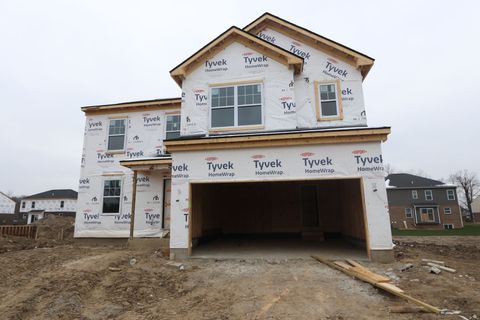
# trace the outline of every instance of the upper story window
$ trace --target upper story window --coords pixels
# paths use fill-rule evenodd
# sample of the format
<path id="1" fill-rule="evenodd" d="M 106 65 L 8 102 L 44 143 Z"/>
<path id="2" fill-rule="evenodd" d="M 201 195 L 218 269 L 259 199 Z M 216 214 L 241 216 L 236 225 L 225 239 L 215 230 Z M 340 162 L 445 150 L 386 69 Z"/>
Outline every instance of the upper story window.
<path id="1" fill-rule="evenodd" d="M 102 213 L 120 213 L 121 184 L 121 180 L 117 179 L 112 180 L 104 180 L 103 201 L 103 206 Z"/>
<path id="2" fill-rule="evenodd" d="M 221 87 L 215 87 L 211 88 L 211 128 L 239 127 L 253 125 L 261 125 L 263 122 L 262 109 L 262 87 L 260 83 L 256 84 L 236 85 Z"/>
<path id="3" fill-rule="evenodd" d="M 342 104 L 341 99 L 340 81 L 333 81 L 331 82 L 316 82 L 315 88 L 316 92 L 317 102 L 317 120 L 321 121 L 326 120 L 338 120 L 342 118 Z"/>
<path id="4" fill-rule="evenodd" d="M 32 209 L 35 208 L 35 201 L 32 201 L 31 206 Z"/>
<path id="5" fill-rule="evenodd" d="M 425 200 L 433 200 L 433 195 L 432 190 L 425 190 Z"/>
<path id="6" fill-rule="evenodd" d="M 444 210 L 444 214 L 451 214 L 452 213 L 451 208 L 447 207 L 445 207 Z"/>
<path id="7" fill-rule="evenodd" d="M 412 199 L 418 199 L 418 194 L 417 190 L 412 190 Z"/>
<path id="8" fill-rule="evenodd" d="M 124 150 L 125 144 L 126 121 L 126 119 L 111 119 L 109 125 L 108 148 L 109 151 L 119 151 Z"/>
<path id="9" fill-rule="evenodd" d="M 64 201 L 62 201 L 64 200 L 60 201 L 60 208 L 64 208 Z"/>
<path id="10" fill-rule="evenodd" d="M 167 115 L 166 118 L 166 136 L 165 134 L 166 139 L 172 139 L 180 137 L 180 115 Z"/>
<path id="11" fill-rule="evenodd" d="M 450 200 L 455 200 L 455 191 L 451 189 L 450 189 L 446 191 L 447 193 L 447 199 Z"/>
<path id="12" fill-rule="evenodd" d="M 25 209 L 26 205 L 26 202 L 22 202 L 22 209 Z"/>

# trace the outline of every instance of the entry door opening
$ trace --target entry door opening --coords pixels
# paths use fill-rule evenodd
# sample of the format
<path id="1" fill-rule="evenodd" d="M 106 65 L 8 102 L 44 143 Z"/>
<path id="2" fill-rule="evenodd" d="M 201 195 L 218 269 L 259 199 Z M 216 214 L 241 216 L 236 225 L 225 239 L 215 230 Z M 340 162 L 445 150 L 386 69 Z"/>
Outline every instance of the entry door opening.
<path id="1" fill-rule="evenodd" d="M 333 180 L 282 181 L 274 182 L 203 183 L 192 183 L 191 188 L 192 209 L 190 231 L 192 250 L 194 256 L 207 250 L 209 246 L 213 248 L 221 248 L 226 254 L 238 252 L 258 249 L 275 252 L 283 248 L 299 252 L 305 248 L 316 249 L 326 248 L 336 244 L 347 247 L 361 248 L 362 254 L 366 252 L 366 236 L 361 183 L 361 179 L 338 179 Z"/>

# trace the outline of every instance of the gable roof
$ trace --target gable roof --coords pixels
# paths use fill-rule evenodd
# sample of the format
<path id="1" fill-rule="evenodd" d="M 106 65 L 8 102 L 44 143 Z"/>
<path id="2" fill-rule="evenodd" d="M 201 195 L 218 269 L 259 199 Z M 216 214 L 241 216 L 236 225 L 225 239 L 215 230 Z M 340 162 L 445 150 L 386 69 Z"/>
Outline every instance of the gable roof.
<path id="1" fill-rule="evenodd" d="M 13 202 L 16 202 L 4 193 L 0 191 L 0 196 L 2 196 L 9 200 Z"/>
<path id="2" fill-rule="evenodd" d="M 360 70 L 360 71 L 364 79 L 374 64 L 374 59 L 366 55 L 348 47 L 288 21 L 281 18 L 270 13 L 267 12 L 246 26 L 245 25 L 244 30 L 252 34 L 256 34 L 268 27 L 273 29 L 279 32 L 320 50 L 341 60 L 352 65 Z"/>
<path id="3" fill-rule="evenodd" d="M 197 67 L 200 63 L 216 54 L 222 49 L 235 42 L 238 42 L 275 60 L 287 66 L 293 66 L 296 74 L 298 74 L 302 71 L 304 59 L 286 50 L 257 37 L 234 26 L 232 26 L 223 33 L 171 70 L 170 74 L 175 81 L 181 86 L 181 84 L 186 75 Z"/>
<path id="4" fill-rule="evenodd" d="M 73 199 L 77 199 L 78 195 L 79 194 L 75 191 L 70 189 L 52 189 L 54 190 L 49 190 L 44 192 L 28 196 L 23 199 Z"/>
<path id="5" fill-rule="evenodd" d="M 390 174 L 384 179 L 389 181 L 389 186 L 392 187 L 404 188 L 427 187 L 451 187 L 440 181 L 418 176 L 410 174 L 402 173 L 397 173 L 395 174 Z"/>

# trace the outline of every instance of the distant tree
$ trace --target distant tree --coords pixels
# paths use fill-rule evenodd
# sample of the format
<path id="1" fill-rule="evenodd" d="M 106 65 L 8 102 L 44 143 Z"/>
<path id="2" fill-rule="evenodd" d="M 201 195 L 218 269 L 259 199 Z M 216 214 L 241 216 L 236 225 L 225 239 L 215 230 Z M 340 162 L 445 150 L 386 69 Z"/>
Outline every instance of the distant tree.
<path id="1" fill-rule="evenodd" d="M 472 203 L 475 198 L 480 194 L 480 182 L 476 174 L 465 169 L 466 170 L 456 172 L 450 176 L 450 180 L 453 184 L 457 185 L 460 189 L 461 195 L 461 203 L 466 207 L 471 218 L 473 223 L 475 219 L 473 214 L 472 207 Z"/>
<path id="2" fill-rule="evenodd" d="M 391 174 L 396 173 L 397 171 L 391 164 L 387 163 L 386 165 L 385 163 L 384 170 L 387 176 Z"/>

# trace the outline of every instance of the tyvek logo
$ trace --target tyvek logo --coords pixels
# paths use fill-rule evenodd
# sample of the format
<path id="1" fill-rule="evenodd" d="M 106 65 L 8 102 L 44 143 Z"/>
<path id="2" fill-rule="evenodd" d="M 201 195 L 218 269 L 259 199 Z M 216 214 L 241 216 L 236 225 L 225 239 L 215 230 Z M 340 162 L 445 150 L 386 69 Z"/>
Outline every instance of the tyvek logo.
<path id="1" fill-rule="evenodd" d="M 183 163 L 181 164 L 173 164 L 172 167 L 172 178 L 178 179 L 185 178 L 189 178 L 189 172 L 188 174 L 189 169 L 187 164 Z"/>
<path id="2" fill-rule="evenodd" d="M 316 153 L 309 152 L 305 152 L 300 154 L 304 168 L 306 174 L 331 174 L 335 172 L 333 165 L 333 159 L 328 156 L 319 158 L 312 158 Z"/>
<path id="3" fill-rule="evenodd" d="M 130 224 L 131 218 L 131 214 L 129 213 L 125 213 L 127 214 L 118 214 L 113 216 L 114 218 L 114 223 L 117 224 Z"/>
<path id="4" fill-rule="evenodd" d="M 298 43 L 299 42 L 292 41 L 289 51 L 296 55 L 301 57 L 305 60 L 309 60 L 310 58 L 310 52 L 302 48 L 302 44 Z"/>
<path id="5" fill-rule="evenodd" d="M 268 59 L 267 57 L 263 55 L 259 55 L 253 52 L 246 52 L 242 54 L 245 69 L 254 68 L 261 68 L 268 67 Z"/>
<path id="6" fill-rule="evenodd" d="M 151 183 L 150 182 L 150 177 L 148 176 L 137 176 L 137 187 L 150 187 Z"/>
<path id="7" fill-rule="evenodd" d="M 89 178 L 82 178 L 80 179 L 79 180 L 79 189 L 89 189 L 90 187 L 90 182 Z"/>
<path id="8" fill-rule="evenodd" d="M 284 110 L 284 114 L 291 114 L 296 112 L 295 109 L 296 105 L 292 97 L 288 96 L 283 96 L 285 97 L 280 97 L 280 102 Z"/>
<path id="9" fill-rule="evenodd" d="M 368 152 L 366 150 L 360 149 L 352 151 L 353 157 L 357 166 L 357 171 L 366 172 L 375 172 L 384 170 L 383 165 L 383 159 L 382 155 L 362 156 Z"/>
<path id="10" fill-rule="evenodd" d="M 283 175 L 282 165 L 282 161 L 278 159 L 272 160 L 260 160 L 266 157 L 262 156 L 264 155 L 260 155 L 263 157 L 258 157 L 258 155 L 254 155 L 256 156 L 252 156 L 255 173 L 255 175 L 265 175 L 269 176 L 274 175 Z"/>
<path id="11" fill-rule="evenodd" d="M 128 202 L 128 198 L 125 194 L 123 197 L 123 200 L 124 202 Z"/>
<path id="12" fill-rule="evenodd" d="M 95 196 L 91 198 L 91 202 L 98 202 L 98 198 Z"/>
<path id="13" fill-rule="evenodd" d="M 127 158 L 131 159 L 132 158 L 137 158 L 142 157 L 144 156 L 144 152 L 141 150 L 139 151 L 127 151 L 126 154 Z"/>
<path id="14" fill-rule="evenodd" d="M 273 36 L 267 34 L 262 31 L 263 32 L 261 32 L 256 36 L 259 37 L 261 39 L 262 39 L 273 44 L 275 44 L 276 40 L 277 39 Z"/>
<path id="15" fill-rule="evenodd" d="M 151 199 L 154 201 L 159 201 L 159 197 L 160 196 L 156 195 Z"/>
<path id="16" fill-rule="evenodd" d="M 229 161 L 225 162 L 216 162 L 220 159 L 219 158 L 214 156 L 210 156 L 205 158 L 207 167 L 208 175 L 210 177 L 231 177 L 235 176 L 234 170 L 234 166 L 233 162 Z"/>
<path id="17" fill-rule="evenodd" d="M 99 149 L 98 151 L 97 149 L 97 163 L 113 163 L 114 161 L 114 155 L 112 154 Z"/>
<path id="18" fill-rule="evenodd" d="M 226 59 L 224 57 L 223 59 L 213 60 L 207 60 L 205 63 L 205 71 L 208 72 L 227 71 L 228 69 L 228 64 Z"/>
<path id="19" fill-rule="evenodd" d="M 336 64 L 338 63 L 335 59 L 328 58 L 325 67 L 323 71 L 323 73 L 330 76 L 334 78 L 344 78 L 344 79 L 348 76 L 348 72 L 346 69 L 337 67 Z"/>
<path id="20" fill-rule="evenodd" d="M 182 211 L 184 216 L 185 222 L 185 229 L 188 229 L 189 227 L 188 220 L 189 212 L 190 212 L 189 208 L 186 208 L 182 209 Z"/>
<path id="21" fill-rule="evenodd" d="M 152 226 L 160 224 L 161 220 L 161 214 L 159 213 L 155 213 L 153 208 L 145 208 L 144 211 L 146 223 Z"/>
<path id="22" fill-rule="evenodd" d="M 86 209 L 82 212 L 84 220 L 83 224 L 101 224 L 100 219 L 100 214 L 98 213 L 93 213 L 91 209 Z"/>
<path id="23" fill-rule="evenodd" d="M 103 125 L 102 121 L 93 119 L 89 119 L 88 123 L 87 124 L 87 130 L 88 132 L 101 131 L 103 130 Z"/>
<path id="24" fill-rule="evenodd" d="M 192 92 L 194 93 L 195 101 L 195 105 L 199 107 L 202 106 L 207 106 L 207 95 L 205 90 L 203 89 L 196 89 Z"/>
<path id="25" fill-rule="evenodd" d="M 142 114 L 144 127 L 151 127 L 160 126 L 162 121 L 162 117 L 159 115 L 152 115 L 148 113 Z"/>
<path id="26" fill-rule="evenodd" d="M 135 135 L 131 138 L 131 142 L 136 144 L 139 143 L 143 143 L 143 140 L 141 140 L 140 136 L 137 134 Z"/>

